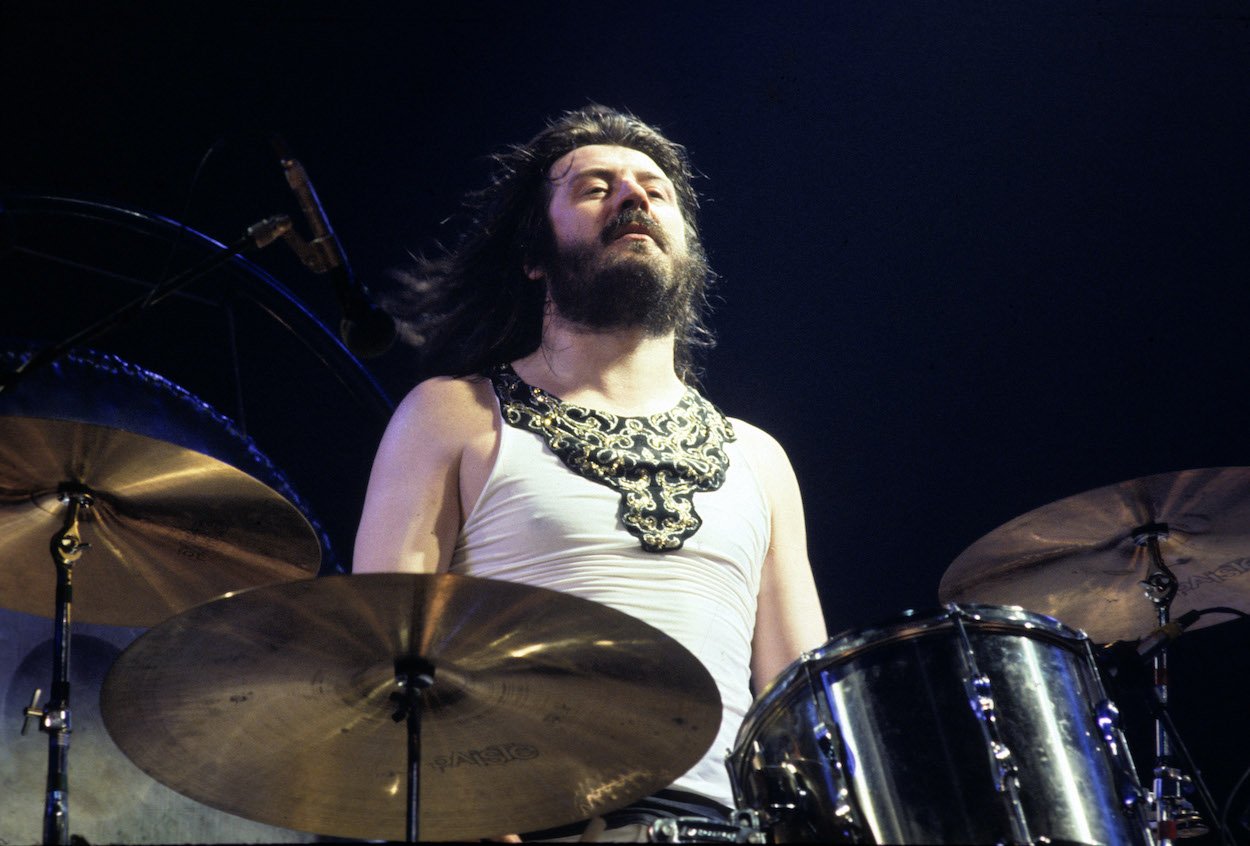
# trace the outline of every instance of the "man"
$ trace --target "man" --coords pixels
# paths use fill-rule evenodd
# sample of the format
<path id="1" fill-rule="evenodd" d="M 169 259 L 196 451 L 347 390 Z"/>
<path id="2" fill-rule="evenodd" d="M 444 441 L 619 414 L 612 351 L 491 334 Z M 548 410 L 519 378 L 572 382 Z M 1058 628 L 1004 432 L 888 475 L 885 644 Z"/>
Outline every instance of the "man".
<path id="1" fill-rule="evenodd" d="M 355 548 L 354 572 L 455 572 L 551 587 L 610 605 L 664 630 L 700 659 L 716 679 L 725 709 L 720 732 L 704 758 L 666 792 L 641 804 L 637 827 L 616 834 L 628 837 L 659 815 L 722 815 L 734 802 L 723 759 L 751 702 L 749 679 L 758 691 L 805 650 L 824 643 L 826 632 L 807 556 L 803 513 L 797 483 L 783 450 L 770 436 L 742 421 L 727 419 L 693 388 L 693 348 L 709 340 L 701 318 L 709 272 L 694 222 L 697 203 L 685 150 L 633 116 L 594 106 L 564 115 L 524 146 L 503 155 L 491 187 L 470 198 L 475 217 L 462 244 L 446 258 L 425 262 L 414 290 L 425 291 L 427 320 L 419 326 L 440 376 L 421 383 L 400 404 L 378 450 Z"/>

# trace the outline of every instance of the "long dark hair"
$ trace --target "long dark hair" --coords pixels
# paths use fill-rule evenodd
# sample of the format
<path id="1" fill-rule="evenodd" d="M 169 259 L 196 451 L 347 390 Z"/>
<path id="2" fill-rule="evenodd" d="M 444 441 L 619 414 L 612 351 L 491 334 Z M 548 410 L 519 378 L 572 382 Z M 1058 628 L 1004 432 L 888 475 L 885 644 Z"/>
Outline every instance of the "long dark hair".
<path id="1" fill-rule="evenodd" d="M 541 265 L 555 249 L 547 211 L 551 166 L 566 153 L 585 145 L 606 144 L 627 147 L 648 155 L 673 183 L 685 223 L 691 255 L 707 267 L 697 228 L 698 199 L 686 150 L 631 114 L 597 105 L 564 113 L 531 140 L 494 157 L 495 169 L 488 187 L 465 197 L 468 224 L 456 248 L 437 258 L 421 258 L 406 278 L 408 288 L 401 303 L 388 304 L 407 325 L 405 335 L 420 338 L 423 375 L 468 376 L 533 352 L 540 345 L 546 286 L 527 277 L 524 267 Z M 676 332 L 675 367 L 681 379 L 696 382 L 695 352 L 712 346 L 713 338 L 704 320 L 712 274 L 708 269 L 696 291 L 687 318 Z"/>

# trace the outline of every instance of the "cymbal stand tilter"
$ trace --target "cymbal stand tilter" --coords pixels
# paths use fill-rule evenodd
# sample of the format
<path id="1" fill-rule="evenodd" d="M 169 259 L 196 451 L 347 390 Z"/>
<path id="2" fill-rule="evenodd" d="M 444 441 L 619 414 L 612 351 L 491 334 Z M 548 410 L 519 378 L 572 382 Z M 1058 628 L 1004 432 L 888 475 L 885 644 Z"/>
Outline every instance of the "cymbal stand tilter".
<path id="1" fill-rule="evenodd" d="M 1175 763 L 1174 744 L 1179 746 L 1187 760 L 1188 756 L 1167 710 L 1169 698 L 1168 659 L 1165 645 L 1154 653 L 1153 662 L 1155 709 L 1155 762 L 1153 772 L 1156 842 L 1162 846 L 1169 846 L 1174 839 L 1199 836 L 1208 833 L 1209 828 L 1191 802 L 1184 798 L 1185 788 L 1196 783 Z M 1135 529 L 1132 534 L 1134 542 L 1148 551 L 1152 570 L 1142 583 L 1146 589 L 1146 595 L 1156 607 L 1159 630 L 1164 630 L 1171 625 L 1171 606 L 1180 586 L 1175 575 L 1165 564 L 1160 549 L 1160 540 L 1168 539 L 1169 529 L 1167 523 L 1150 523 Z M 1199 773 L 1196 785 L 1205 796 L 1206 792 Z"/>
<path id="2" fill-rule="evenodd" d="M 62 528 L 52 539 L 50 547 L 57 573 L 54 626 L 53 670 L 49 701 L 40 709 L 37 704 L 40 692 L 36 691 L 30 707 L 25 709 L 24 733 L 28 719 L 38 718 L 40 730 L 49 734 L 49 752 L 43 828 L 43 843 L 60 845 L 70 843 L 69 821 L 68 753 L 72 728 L 69 681 L 71 644 L 72 566 L 90 545 L 82 543 L 78 523 L 81 512 L 94 504 L 94 497 L 86 487 L 64 482 L 58 491 L 60 501 L 66 505 L 66 514 Z"/>
<path id="3" fill-rule="evenodd" d="M 407 732 L 407 791 L 406 814 L 406 842 L 419 843 L 419 812 L 420 780 L 422 691 L 434 684 L 434 666 L 420 657 L 410 656 L 395 661 L 397 691 L 391 693 L 390 700 L 397 705 L 392 717 L 395 722 L 405 721 Z"/>

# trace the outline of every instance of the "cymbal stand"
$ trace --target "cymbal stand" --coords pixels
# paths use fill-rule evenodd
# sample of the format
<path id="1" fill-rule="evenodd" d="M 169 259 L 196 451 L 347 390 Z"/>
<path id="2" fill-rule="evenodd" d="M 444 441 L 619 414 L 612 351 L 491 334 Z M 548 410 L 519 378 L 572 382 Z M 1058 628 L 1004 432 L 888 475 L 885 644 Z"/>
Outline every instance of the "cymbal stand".
<path id="1" fill-rule="evenodd" d="M 70 843 L 69 819 L 68 754 L 72 729 L 69 680 L 71 645 L 72 566 L 90 544 L 82 544 L 78 523 L 82 511 L 91 507 L 95 501 L 92 493 L 82 486 L 66 482 L 59 487 L 59 499 L 68 506 L 61 530 L 51 540 L 50 549 L 57 571 L 55 602 L 53 669 L 49 700 L 41 709 L 37 707 L 38 691 L 30 707 L 25 709 L 25 719 L 38 718 L 40 730 L 49 735 L 49 748 L 43 830 L 43 843 L 58 846 Z"/>
<path id="2" fill-rule="evenodd" d="M 419 813 L 421 745 L 420 728 L 422 709 L 422 691 L 434 684 L 434 666 L 418 656 L 409 656 L 396 661 L 395 666 L 397 690 L 389 698 L 397 705 L 392 717 L 397 722 L 406 720 L 407 734 L 407 762 L 406 843 L 419 843 Z"/>
<path id="3" fill-rule="evenodd" d="M 1153 660 L 1154 692 L 1158 705 L 1155 721 L 1155 758 L 1153 786 L 1155 801 L 1156 842 L 1161 846 L 1170 846 L 1177 837 L 1203 835 L 1208 829 L 1191 803 L 1183 797 L 1183 788 L 1191 781 L 1174 762 L 1171 732 L 1176 730 L 1167 717 L 1169 698 L 1168 662 L 1166 647 L 1156 651 Z M 1166 523 L 1151 523 L 1134 530 L 1132 536 L 1135 544 L 1148 550 L 1153 570 L 1142 583 L 1146 589 L 1146 595 L 1156 607 L 1158 627 L 1162 628 L 1171 624 L 1170 609 L 1179 588 L 1179 582 L 1163 560 L 1159 542 L 1168 538 L 1169 529 Z"/>

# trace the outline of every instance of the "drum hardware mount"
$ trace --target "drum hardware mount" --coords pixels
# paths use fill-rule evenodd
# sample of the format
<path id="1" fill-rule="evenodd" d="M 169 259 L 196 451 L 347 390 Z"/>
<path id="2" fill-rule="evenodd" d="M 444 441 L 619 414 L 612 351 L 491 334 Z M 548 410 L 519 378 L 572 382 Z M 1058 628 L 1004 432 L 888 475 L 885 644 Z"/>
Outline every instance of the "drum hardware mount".
<path id="1" fill-rule="evenodd" d="M 662 843 L 741 843 L 762 844 L 767 842 L 758 812 L 752 809 L 735 810 L 731 821 L 726 823 L 695 817 L 682 817 L 659 819 L 650 824 L 648 831 L 649 842 Z"/>
<path id="2" fill-rule="evenodd" d="M 38 707 L 43 692 L 43 688 L 36 688 L 32 696 L 31 703 L 23 711 L 24 717 L 20 734 L 24 736 L 28 733 L 29 724 L 31 719 L 37 719 L 41 720 L 43 717 L 43 710 Z"/>
<path id="3" fill-rule="evenodd" d="M 1173 763 L 1175 744 L 1183 746 L 1167 713 L 1169 700 L 1168 657 L 1166 644 L 1155 651 L 1152 659 L 1154 678 L 1153 694 L 1158 706 L 1155 715 L 1155 761 L 1153 769 L 1153 785 L 1154 811 L 1152 826 L 1159 846 L 1170 846 L 1173 840 L 1203 835 L 1209 832 L 1209 828 L 1191 802 L 1185 798 L 1186 788 L 1193 789 L 1194 780 Z M 1146 596 L 1155 606 L 1159 630 L 1164 630 L 1171 625 L 1171 606 L 1179 588 L 1179 581 L 1165 562 L 1160 547 L 1160 541 L 1168 539 L 1171 533 L 1166 522 L 1151 522 L 1132 530 L 1131 535 L 1134 544 L 1147 550 L 1152 570 L 1141 583 Z"/>
<path id="4" fill-rule="evenodd" d="M 72 721 L 70 702 L 71 623 L 72 611 L 72 566 L 90 545 L 81 541 L 79 518 L 94 505 L 94 494 L 84 486 L 73 483 L 62 483 L 58 489 L 58 500 L 67 506 L 62 528 L 51 538 L 50 549 L 57 573 L 56 580 L 52 679 L 48 702 L 39 708 L 42 689 L 35 690 L 30 706 L 24 709 L 22 733 L 26 733 L 30 719 L 38 719 L 39 730 L 49 735 L 49 749 L 43 827 L 43 844 L 70 844 L 68 759 Z"/>

